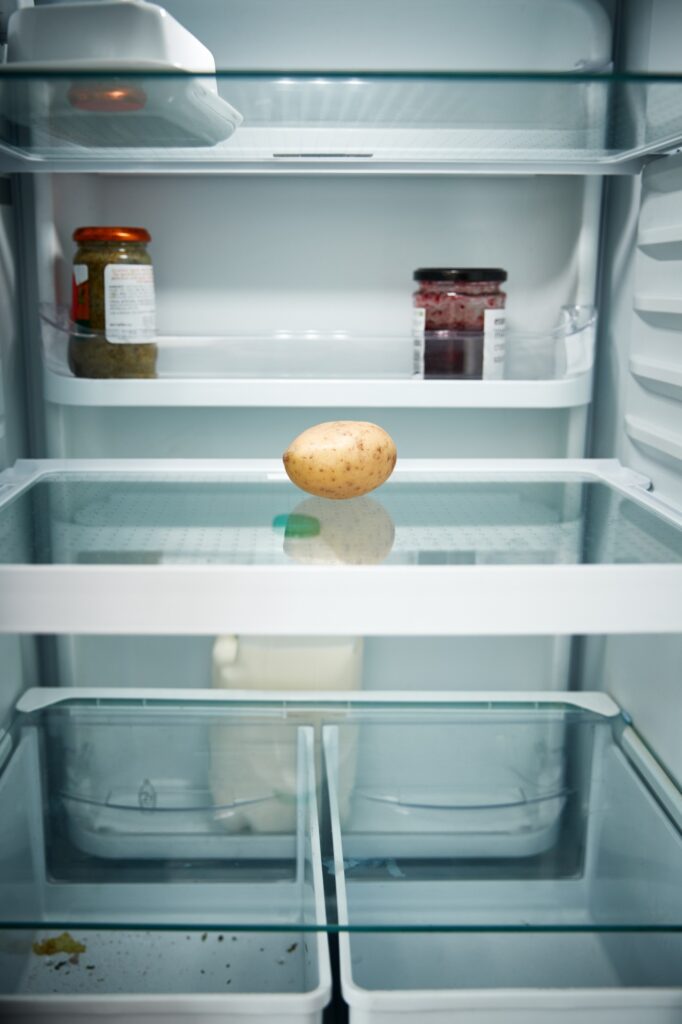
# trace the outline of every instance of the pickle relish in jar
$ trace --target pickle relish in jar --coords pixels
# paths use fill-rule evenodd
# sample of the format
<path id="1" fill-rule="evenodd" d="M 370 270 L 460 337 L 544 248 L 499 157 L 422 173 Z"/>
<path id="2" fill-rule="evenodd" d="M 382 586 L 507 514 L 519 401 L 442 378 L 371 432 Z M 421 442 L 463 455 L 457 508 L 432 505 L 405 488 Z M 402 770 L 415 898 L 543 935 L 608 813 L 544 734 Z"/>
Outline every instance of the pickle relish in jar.
<path id="1" fill-rule="evenodd" d="M 153 268 L 147 245 L 152 238 L 143 227 L 79 227 L 72 236 L 78 245 L 73 267 L 71 319 L 75 325 L 69 344 L 69 364 L 75 376 L 95 378 L 152 378 L 156 376 L 156 360 L 157 356 Z"/>

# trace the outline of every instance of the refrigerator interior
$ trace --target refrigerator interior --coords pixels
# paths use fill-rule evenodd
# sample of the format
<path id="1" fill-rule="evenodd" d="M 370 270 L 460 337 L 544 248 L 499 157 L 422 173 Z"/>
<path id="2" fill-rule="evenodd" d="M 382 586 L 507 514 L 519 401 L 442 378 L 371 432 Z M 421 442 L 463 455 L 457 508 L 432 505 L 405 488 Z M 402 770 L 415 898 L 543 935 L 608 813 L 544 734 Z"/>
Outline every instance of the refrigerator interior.
<path id="1" fill-rule="evenodd" d="M 679 128 L 679 82 L 565 91 L 550 82 L 437 82 L 450 71 L 680 72 L 681 11 L 675 0 L 519 0 L 314 3 L 310 0 L 167 0 L 165 8 L 212 50 L 218 70 L 217 94 L 247 116 L 223 149 L 168 154 L 163 148 L 85 153 L 53 135 L 28 137 L 27 154 L 5 152 L 10 178 L 1 194 L 0 468 L 20 459 L 273 459 L 307 425 L 331 418 L 379 421 L 395 438 L 401 458 L 614 459 L 643 476 L 675 518 L 682 506 L 679 360 L 682 157 L 672 154 L 635 168 L 639 152 Z M 238 629 L 239 615 L 198 611 L 191 629 L 69 627 L 10 631 L 0 636 L 0 757 L 13 823 L 0 854 L 13 867 L 44 855 L 42 889 L 33 875 L 25 891 L 57 898 L 2 928 L 1 993 L 66 997 L 64 1020 L 90 997 L 158 991 L 214 998 L 231 983 L 248 995 L 314 994 L 311 1022 L 326 998 L 324 924 L 264 933 L 253 918 L 244 931 L 228 931 L 223 910 L 146 932 L 200 893 L 210 911 L 216 883 L 205 855 L 216 834 L 197 831 L 192 814 L 170 858 L 166 828 L 137 827 L 146 800 L 164 799 L 147 763 L 173 784 L 171 800 L 196 797 L 195 779 L 215 757 L 216 740 L 194 744 L 204 726 L 150 739 L 154 719 L 147 712 L 126 760 L 115 730 L 78 734 L 63 760 L 42 719 L 15 750 L 18 700 L 31 687 L 88 690 L 93 706 L 116 690 L 124 701 L 173 691 L 273 706 L 280 719 L 243 730 L 236 778 L 272 782 L 300 769 L 285 738 L 292 724 L 314 729 L 313 792 L 321 807 L 326 893 L 340 883 L 330 871 L 332 826 L 321 729 L 348 730 L 336 843 L 365 767 L 429 765 L 428 754 L 398 729 L 380 759 L 318 697 L 343 693 L 346 708 L 493 693 L 497 699 L 594 691 L 611 696 L 636 735 L 638 768 L 609 780 L 630 787 L 618 807 L 645 799 L 656 823 L 635 851 L 617 829 L 607 843 L 679 883 L 679 823 L 660 794 L 682 784 L 679 680 L 682 634 L 669 629 L 537 628 L 532 614 L 509 630 L 494 611 L 473 630 L 409 630 L 410 611 L 425 620 L 417 590 L 400 607 L 401 631 L 377 628 L 379 605 L 364 628 L 274 636 L 265 621 Z M 630 930 L 541 933 L 412 932 L 391 871 L 424 837 L 418 816 L 396 846 L 360 853 L 381 913 L 395 913 L 394 932 L 343 937 L 342 968 L 356 1024 L 393 1022 L 411 1004 L 380 1001 L 384 989 L 433 990 L 454 960 L 466 968 L 450 986 L 487 992 L 490 1021 L 527 1021 L 538 988 L 632 990 L 632 1024 L 674 1024 L 680 999 L 651 993 L 679 990 L 679 916 L 673 899 L 656 904 L 650 919 L 669 931 Z M 87 223 L 134 223 L 151 230 L 161 351 L 158 381 L 73 378 L 67 360 L 72 231 Z M 505 267 L 510 328 L 504 381 L 432 382 L 412 379 L 412 271 L 422 265 Z M 539 765 L 532 739 L 510 775 L 567 772 L 580 783 L 532 848 L 496 858 L 483 848 L 481 888 L 545 871 L 551 885 L 586 876 L 584 858 L 603 807 L 590 788 L 581 742 L 560 728 L 559 761 Z M 57 563 L 89 567 L 220 559 L 221 525 L 198 545 L 192 531 L 182 539 L 154 502 L 141 530 L 134 495 L 127 494 L 109 524 L 85 510 L 46 532 Z M 470 510 L 477 543 L 459 538 L 437 556 L 443 564 L 513 563 L 518 569 L 518 619 L 522 620 L 526 563 L 595 562 L 610 543 L 604 506 L 559 518 L 563 555 L 557 556 L 555 520 L 527 533 L 504 503 L 496 519 L 475 495 Z M 32 946 L 70 922 L 61 899 L 73 899 L 74 885 L 84 897 L 80 936 L 107 974 L 30 963 Z M 117 824 L 78 812 L 93 795 L 81 793 L 69 809 L 50 787 L 65 776 L 90 778 L 121 774 L 124 809 Z M 234 873 L 272 881 L 273 861 L 249 811 L 241 812 L 231 855 Z M 434 549 L 420 539 L 397 548 L 383 518 L 371 552 L 361 546 L 356 561 L 413 565 Z M 461 765 L 495 766 L 482 756 L 473 730 L 460 741 Z M 450 1024 L 471 1006 L 412 1004 L 413 1021 L 430 1008 Z M 441 868 L 438 843 L 420 855 L 426 870 Z M 582 310 L 579 330 L 565 331 L 566 308 Z M 383 490 L 377 497 L 400 531 L 401 519 Z M 647 599 L 629 583 L 620 606 Z M 142 880 L 156 906 L 134 905 Z M 309 556 L 328 567 L 335 543 Z M 364 892 L 345 853 L 346 883 Z M 675 533 L 660 560 L 678 560 Z M 129 928 L 109 930 L 119 906 Z M 617 877 L 623 864 L 612 855 L 605 873 Z M 467 159 L 443 169 L 458 146 Z M 539 835 L 521 821 L 521 842 Z M 276 972 L 257 970 L 266 955 Z M 456 904 L 462 879 L 451 879 Z"/>

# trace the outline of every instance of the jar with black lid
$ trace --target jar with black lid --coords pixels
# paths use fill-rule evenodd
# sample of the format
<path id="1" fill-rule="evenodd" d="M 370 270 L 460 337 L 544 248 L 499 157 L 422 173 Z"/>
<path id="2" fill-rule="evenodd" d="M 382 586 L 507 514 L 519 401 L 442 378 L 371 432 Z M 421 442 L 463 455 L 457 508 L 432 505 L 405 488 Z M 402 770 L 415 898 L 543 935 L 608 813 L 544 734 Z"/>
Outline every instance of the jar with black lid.
<path id="1" fill-rule="evenodd" d="M 498 268 L 419 268 L 413 275 L 419 286 L 414 295 L 414 330 L 417 371 L 423 370 L 423 376 L 457 379 L 477 379 L 502 376 L 504 352 L 504 313 L 506 294 L 500 286 L 507 278 L 506 270 Z"/>

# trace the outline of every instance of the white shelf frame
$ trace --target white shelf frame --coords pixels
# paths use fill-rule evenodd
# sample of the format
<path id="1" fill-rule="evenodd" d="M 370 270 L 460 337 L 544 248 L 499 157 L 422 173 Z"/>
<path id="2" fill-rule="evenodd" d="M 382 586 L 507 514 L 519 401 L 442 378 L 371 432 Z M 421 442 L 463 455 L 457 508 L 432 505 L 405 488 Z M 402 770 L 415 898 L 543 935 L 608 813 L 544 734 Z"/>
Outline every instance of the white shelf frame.
<path id="1" fill-rule="evenodd" d="M 417 566 L 199 565 L 57 565 L 0 565 L 0 629 L 1 633 L 213 635 L 229 631 L 246 635 L 554 635 L 682 632 L 682 564 L 570 564 Z M 682 517 L 645 492 L 648 480 L 611 460 L 404 460 L 395 474 L 459 473 L 469 479 L 498 473 L 502 480 L 537 473 L 556 475 L 556 481 L 601 481 L 682 529 Z M 237 473 L 284 480 L 282 465 L 274 460 L 49 460 L 19 463 L 0 478 L 0 507 L 42 478 L 58 472 L 120 472 L 168 478 L 172 473 Z"/>
<path id="2" fill-rule="evenodd" d="M 551 380 L 423 380 L 415 378 L 401 379 L 293 379 L 239 378 L 225 379 L 161 378 L 153 380 L 105 380 L 68 377 L 46 369 L 44 375 L 44 398 L 55 405 L 86 407 L 229 407 L 240 408 L 277 407 L 397 408 L 544 409 L 571 408 L 588 405 L 591 401 L 592 371 L 571 377 Z"/>

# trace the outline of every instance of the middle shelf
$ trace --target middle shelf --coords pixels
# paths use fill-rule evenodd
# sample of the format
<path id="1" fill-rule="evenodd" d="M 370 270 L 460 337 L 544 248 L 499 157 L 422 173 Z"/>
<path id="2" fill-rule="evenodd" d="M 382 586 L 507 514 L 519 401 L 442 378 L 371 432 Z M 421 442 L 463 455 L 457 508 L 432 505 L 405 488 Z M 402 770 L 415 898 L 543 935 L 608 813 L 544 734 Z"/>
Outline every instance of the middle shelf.
<path id="1" fill-rule="evenodd" d="M 41 633 L 217 634 L 226 632 L 276 635 L 555 635 L 682 631 L 682 517 L 646 492 L 647 480 L 613 462 L 592 460 L 402 460 L 388 483 L 369 496 L 337 502 L 308 496 L 290 483 L 279 460 L 100 460 L 21 462 L 0 477 L 0 619 L 6 632 Z"/>

